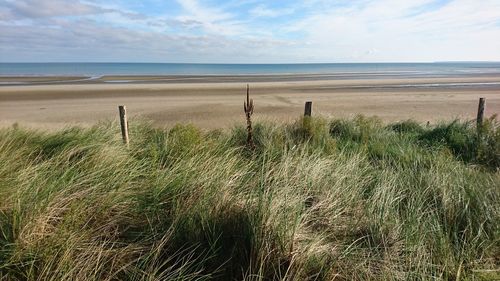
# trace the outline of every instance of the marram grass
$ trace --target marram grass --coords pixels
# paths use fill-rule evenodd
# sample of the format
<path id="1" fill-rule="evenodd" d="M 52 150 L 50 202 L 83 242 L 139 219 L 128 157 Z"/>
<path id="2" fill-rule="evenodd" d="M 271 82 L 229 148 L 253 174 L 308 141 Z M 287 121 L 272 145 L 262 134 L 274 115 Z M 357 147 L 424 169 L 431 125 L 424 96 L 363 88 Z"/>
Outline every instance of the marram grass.
<path id="1" fill-rule="evenodd" d="M 293 124 L 259 123 L 254 126 L 255 151 L 246 148 L 246 130 L 242 125 L 229 131 L 202 131 L 192 125 L 178 125 L 167 131 L 154 128 L 144 121 L 132 120 L 129 150 L 121 143 L 118 124 L 103 123 L 90 128 L 72 128 L 57 132 L 44 132 L 15 127 L 0 129 L 0 280 L 497 280 L 500 276 L 500 128 L 494 117 L 477 131 L 473 123 L 456 121 L 425 128 L 412 120 L 387 125 L 376 119 L 359 116 L 351 120 L 301 119 Z"/>

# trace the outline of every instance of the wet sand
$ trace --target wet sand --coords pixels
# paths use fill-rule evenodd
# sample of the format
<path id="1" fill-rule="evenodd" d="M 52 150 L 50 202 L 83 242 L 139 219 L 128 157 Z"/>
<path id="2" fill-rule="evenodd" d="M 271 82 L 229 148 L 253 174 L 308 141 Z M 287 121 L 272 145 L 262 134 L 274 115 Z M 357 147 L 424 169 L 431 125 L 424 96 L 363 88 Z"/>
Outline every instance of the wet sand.
<path id="1" fill-rule="evenodd" d="M 118 119 L 117 105 L 126 105 L 130 116 L 150 119 L 159 127 L 169 127 L 176 123 L 192 123 L 207 128 L 228 127 L 235 123 L 244 121 L 242 105 L 245 94 L 246 82 L 250 83 L 250 91 L 255 104 L 255 118 L 288 121 L 294 120 L 302 114 L 305 100 L 313 100 L 313 114 L 337 117 L 350 117 L 357 114 L 376 115 L 386 121 L 402 120 L 411 118 L 423 122 L 434 122 L 456 118 L 475 119 L 479 97 L 486 97 L 486 116 L 500 112 L 500 74 L 446 77 L 400 77 L 396 75 L 382 78 L 372 74 L 346 75 L 264 75 L 238 76 L 108 76 L 95 78 L 83 77 L 0 77 L 0 126 L 9 126 L 15 123 L 36 128 L 57 128 L 73 125 L 88 126 L 105 119 Z"/>

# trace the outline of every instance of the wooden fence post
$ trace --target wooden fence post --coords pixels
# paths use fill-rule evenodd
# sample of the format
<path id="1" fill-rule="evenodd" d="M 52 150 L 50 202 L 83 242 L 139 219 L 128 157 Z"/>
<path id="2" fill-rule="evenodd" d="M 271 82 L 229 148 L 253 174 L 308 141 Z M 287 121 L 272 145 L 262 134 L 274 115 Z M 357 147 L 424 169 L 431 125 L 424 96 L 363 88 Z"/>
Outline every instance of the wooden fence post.
<path id="1" fill-rule="evenodd" d="M 312 101 L 306 101 L 305 106 L 304 116 L 311 116 L 312 112 Z"/>
<path id="2" fill-rule="evenodd" d="M 477 126 L 479 129 L 482 125 L 484 116 L 485 104 L 485 98 L 480 98 L 479 101 L 477 117 Z"/>
<path id="3" fill-rule="evenodd" d="M 121 105 L 119 108 L 120 121 L 122 137 L 124 143 L 128 146 L 129 146 L 128 124 L 128 122 L 126 112 L 126 106 Z"/>

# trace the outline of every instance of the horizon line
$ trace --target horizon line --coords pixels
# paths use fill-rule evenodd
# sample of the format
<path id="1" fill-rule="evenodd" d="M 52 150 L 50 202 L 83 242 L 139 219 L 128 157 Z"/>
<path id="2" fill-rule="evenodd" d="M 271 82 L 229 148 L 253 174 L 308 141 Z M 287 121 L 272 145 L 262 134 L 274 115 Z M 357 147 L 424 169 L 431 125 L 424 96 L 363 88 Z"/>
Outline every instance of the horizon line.
<path id="1" fill-rule="evenodd" d="M 295 64 L 293 65 L 308 64 L 377 64 L 422 64 L 445 63 L 500 63 L 500 61 L 478 60 L 462 60 L 464 61 L 456 60 L 450 61 L 427 61 L 423 62 L 407 61 L 389 62 L 391 61 L 369 62 L 282 62 L 260 63 L 232 62 L 233 63 L 215 62 L 150 62 L 146 61 L 140 62 L 114 61 L 6 61 L 0 62 L 0 64 L 43 64 L 45 63 L 62 64 L 78 63 L 85 64 L 95 64 L 99 63 L 106 64 L 175 64 L 198 65 L 208 64 L 217 65 L 288 65 Z"/>

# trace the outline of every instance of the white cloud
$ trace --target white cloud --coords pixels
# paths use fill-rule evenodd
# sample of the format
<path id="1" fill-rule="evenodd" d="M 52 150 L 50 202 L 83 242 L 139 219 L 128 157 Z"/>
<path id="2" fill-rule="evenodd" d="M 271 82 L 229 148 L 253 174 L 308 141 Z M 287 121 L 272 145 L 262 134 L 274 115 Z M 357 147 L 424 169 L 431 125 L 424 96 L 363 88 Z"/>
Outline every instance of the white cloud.
<path id="1" fill-rule="evenodd" d="M 112 12 L 112 10 L 102 8 L 92 4 L 83 3 L 79 1 L 51 0 L 6 0 L 8 1 L 3 1 L 4 9 L 8 10 L 12 18 L 39 18 L 59 16 L 72 16 L 96 14 Z"/>
<path id="2" fill-rule="evenodd" d="M 280 41 L 257 38 L 247 39 L 233 39 L 222 36 L 213 36 L 202 35 L 198 36 L 172 35 L 159 32 L 130 30 L 111 26 L 104 26 L 97 22 L 90 20 L 84 20 L 72 21 L 61 19 L 57 21 L 57 26 L 18 26 L 0 25 L 0 61 L 10 61 L 13 57 L 17 61 L 90 61 L 171 62 L 233 62 L 235 57 L 242 57 L 248 62 L 252 62 L 267 53 L 269 49 L 276 48 L 284 43 Z"/>
<path id="3" fill-rule="evenodd" d="M 367 1 L 358 6 L 335 7 L 331 9 L 317 12 L 298 21 L 287 28 L 288 31 L 303 32 L 306 40 L 311 45 L 301 47 L 302 52 L 314 52 L 316 60 L 341 61 L 347 61 L 355 57 L 362 61 L 415 61 L 500 59 L 500 55 L 494 48 L 500 49 L 500 27 L 492 25 L 500 20 L 500 1 L 478 1 L 458 0 L 452 1 L 438 9 L 431 9 L 412 16 L 417 8 L 433 3 L 428 0 L 401 1 L 391 0 L 381 0 L 379 1 Z M 376 48 L 378 52 L 368 52 Z M 485 29 L 488 24 L 489 28 Z"/>
<path id="4" fill-rule="evenodd" d="M 237 20 L 235 15 L 218 8 L 203 6 L 196 0 L 176 0 L 183 8 L 186 13 L 178 17 L 175 19 L 182 21 L 195 21 L 200 22 L 202 27 L 207 33 L 228 36 L 239 35 L 244 32 L 244 28 L 239 20 Z"/>
<path id="5" fill-rule="evenodd" d="M 261 5 L 258 5 L 249 12 L 251 16 L 260 17 L 277 17 L 287 15 L 292 13 L 296 10 L 292 8 L 278 9 L 273 9 L 269 8 L 264 5 L 260 4 Z"/>

